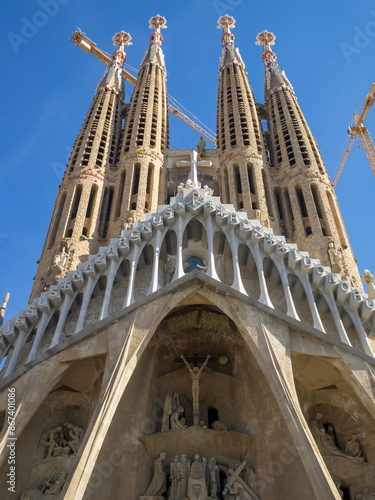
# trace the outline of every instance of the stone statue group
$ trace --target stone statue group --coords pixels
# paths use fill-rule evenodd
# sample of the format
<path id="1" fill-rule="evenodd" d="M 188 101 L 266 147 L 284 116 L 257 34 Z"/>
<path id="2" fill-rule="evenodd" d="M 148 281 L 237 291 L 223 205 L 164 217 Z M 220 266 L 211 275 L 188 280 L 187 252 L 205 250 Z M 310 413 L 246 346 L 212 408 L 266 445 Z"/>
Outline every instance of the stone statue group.
<path id="1" fill-rule="evenodd" d="M 169 483 L 165 467 L 167 460 L 166 452 L 162 452 L 154 463 L 154 474 L 151 482 L 144 495 L 139 500 L 163 500 L 165 496 L 169 500 L 218 500 L 219 496 L 225 500 L 235 500 L 239 498 L 243 500 L 259 500 L 254 491 L 255 475 L 251 468 L 244 462 L 237 467 L 222 467 L 223 472 L 225 468 L 225 487 L 220 481 L 220 469 L 214 456 L 208 460 L 196 452 L 191 462 L 185 453 L 175 457 L 170 463 L 169 472 Z"/>
<path id="2" fill-rule="evenodd" d="M 44 445 L 47 451 L 45 458 L 56 457 L 76 456 L 84 434 L 83 429 L 71 423 L 65 423 L 64 425 L 48 430 Z"/>
<path id="3" fill-rule="evenodd" d="M 351 434 L 351 438 L 346 443 L 344 452 L 338 448 L 336 440 L 334 426 L 329 422 L 324 425 L 323 422 L 323 414 L 317 413 L 312 420 L 310 425 L 312 433 L 320 451 L 324 455 L 333 456 L 337 456 L 352 460 L 353 461 L 359 463 L 363 463 L 365 459 L 362 455 L 361 451 L 361 447 L 356 434 Z"/>

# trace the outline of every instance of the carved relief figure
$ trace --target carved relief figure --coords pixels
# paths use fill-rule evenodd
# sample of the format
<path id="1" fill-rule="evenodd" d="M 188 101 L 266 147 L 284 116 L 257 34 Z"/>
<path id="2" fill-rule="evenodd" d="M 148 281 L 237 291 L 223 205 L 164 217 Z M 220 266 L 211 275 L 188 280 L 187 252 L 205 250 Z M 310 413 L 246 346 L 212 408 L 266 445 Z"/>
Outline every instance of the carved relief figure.
<path id="1" fill-rule="evenodd" d="M 48 430 L 44 445 L 47 450 L 46 458 L 75 456 L 78 452 L 79 447 L 82 441 L 84 434 L 83 429 L 71 423 L 66 423 L 62 426 L 61 426 Z"/>
<path id="2" fill-rule="evenodd" d="M 68 258 L 69 254 L 69 248 L 67 252 L 66 245 L 66 243 L 62 243 L 61 246 L 60 251 L 59 251 L 54 255 L 53 260 L 53 271 L 55 276 L 57 277 L 61 275 L 64 270 L 65 266 L 67 263 Z"/>
<path id="3" fill-rule="evenodd" d="M 170 418 L 171 426 L 171 430 L 184 430 L 188 428 L 185 424 L 185 420 L 182 416 L 184 409 L 182 406 L 179 406 L 176 411 L 172 414 Z"/>
<path id="4" fill-rule="evenodd" d="M 166 396 L 164 401 L 163 412 L 162 427 L 161 432 L 168 431 L 170 428 L 170 417 L 177 409 L 179 407 L 178 394 L 172 391 L 169 391 Z"/>
<path id="5" fill-rule="evenodd" d="M 168 494 L 168 500 L 176 500 L 177 495 L 179 478 L 180 460 L 179 456 L 175 456 L 174 460 L 170 465 L 170 477 L 171 483 L 170 488 Z"/>
<path id="6" fill-rule="evenodd" d="M 67 443 L 69 447 L 70 447 L 72 451 L 72 455 L 77 455 L 78 449 L 80 445 L 83 438 L 84 432 L 81 428 L 72 424 L 68 423 L 67 422 L 64 426 L 70 431 L 68 431 L 69 439 Z"/>
<path id="7" fill-rule="evenodd" d="M 182 182 L 178 185 L 177 190 L 177 195 L 183 195 L 184 183 Z"/>
<path id="8" fill-rule="evenodd" d="M 334 242 L 330 241 L 328 244 L 328 248 L 327 250 L 331 266 L 332 271 L 333 273 L 337 273 L 339 274 L 341 272 L 340 257 L 339 253 L 336 251 Z"/>
<path id="9" fill-rule="evenodd" d="M 318 412 L 311 422 L 311 430 L 320 451 L 323 454 L 334 456 L 338 456 L 353 460 L 357 462 L 363 462 L 365 458 L 358 455 L 353 455 L 352 452 L 344 452 L 339 449 L 336 445 L 332 436 L 326 432 L 326 430 L 322 424 L 323 415 Z M 355 439 L 352 438 L 349 445 L 347 444 L 348 449 L 353 449 L 353 451 L 357 450 L 360 445 L 356 440 L 356 436 L 354 434 L 351 436 L 355 436 Z"/>
<path id="10" fill-rule="evenodd" d="M 167 491 L 166 480 L 166 475 L 164 469 L 164 464 L 166 457 L 166 453 L 161 451 L 159 458 L 155 460 L 154 465 L 154 473 L 153 478 L 144 496 L 150 496 L 150 497 L 163 495 Z"/>
<path id="11" fill-rule="evenodd" d="M 372 299 L 375 299 L 375 294 L 374 277 L 370 272 L 369 270 L 364 270 L 363 279 L 364 283 L 367 285 L 367 289 L 368 297 Z"/>
<path id="12" fill-rule="evenodd" d="M 217 494 L 219 490 L 220 484 L 219 467 L 217 466 L 215 458 L 211 457 L 208 463 L 207 468 L 207 488 L 211 499 L 217 499 Z"/>
<path id="13" fill-rule="evenodd" d="M 189 478 L 188 483 L 188 498 L 191 500 L 207 500 L 208 493 L 206 483 L 206 459 L 204 458 L 201 459 L 198 453 L 194 455 L 194 459 L 191 465 Z"/>
<path id="14" fill-rule="evenodd" d="M 48 480 L 44 482 L 42 487 L 40 490 L 36 489 L 29 489 L 24 491 L 21 495 L 20 500 L 42 500 L 47 497 L 48 498 L 58 494 L 61 490 L 65 482 L 67 473 L 65 471 L 61 471 L 58 475 L 56 480 L 52 481 L 57 469 L 55 468 Z"/>
<path id="15" fill-rule="evenodd" d="M 188 481 L 190 473 L 190 462 L 187 458 L 186 454 L 182 453 L 179 465 L 178 472 L 179 477 L 178 484 L 176 500 L 185 500 L 187 495 L 188 487 Z"/>
<path id="16" fill-rule="evenodd" d="M 258 496 L 255 493 L 251 487 L 242 479 L 241 475 L 245 470 L 246 472 L 247 464 L 245 460 L 240 464 L 234 464 L 228 469 L 227 476 L 227 482 L 225 487 L 222 493 L 224 500 L 259 500 Z M 253 473 L 252 481 L 255 479 L 255 474 Z"/>
<path id="17" fill-rule="evenodd" d="M 212 429 L 216 430 L 217 431 L 227 431 L 228 429 L 227 425 L 222 422 L 218 421 L 214 421 L 211 425 Z"/>
<path id="18" fill-rule="evenodd" d="M 183 354 L 181 358 L 184 362 L 190 373 L 192 382 L 193 409 L 194 421 L 194 425 L 199 425 L 199 379 L 202 372 L 211 356 L 208 354 L 205 360 L 199 369 L 197 366 L 193 366 L 193 369 L 190 365 L 186 360 Z"/>
<path id="19" fill-rule="evenodd" d="M 208 185 L 205 185 L 204 187 L 205 195 L 208 196 L 213 196 L 214 192 Z"/>
<path id="20" fill-rule="evenodd" d="M 129 230 L 133 228 L 133 222 L 134 222 L 132 217 L 129 217 L 124 224 L 124 230 Z"/>
<path id="21" fill-rule="evenodd" d="M 48 432 L 46 442 L 45 440 L 44 445 L 47 449 L 47 457 L 51 457 L 53 453 L 54 449 L 60 447 L 60 434 L 62 430 L 61 426 L 58 427 L 49 431 Z"/>
<path id="22" fill-rule="evenodd" d="M 203 138 L 203 136 L 200 136 L 200 140 L 197 146 L 198 154 L 203 157 L 205 153 L 206 142 L 205 141 Z"/>
<path id="23" fill-rule="evenodd" d="M 354 457 L 358 457 L 358 459 L 361 455 L 361 448 L 359 442 L 357 441 L 357 437 L 356 433 L 351 435 L 351 440 L 347 441 L 345 449 L 345 453 L 346 453 Z"/>

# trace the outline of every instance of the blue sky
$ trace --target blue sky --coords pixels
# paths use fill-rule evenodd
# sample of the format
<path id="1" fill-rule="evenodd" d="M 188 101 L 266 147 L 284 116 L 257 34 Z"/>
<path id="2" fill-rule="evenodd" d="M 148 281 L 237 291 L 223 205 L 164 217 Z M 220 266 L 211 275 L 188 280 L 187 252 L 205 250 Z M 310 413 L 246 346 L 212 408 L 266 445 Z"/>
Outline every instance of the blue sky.
<path id="1" fill-rule="evenodd" d="M 214 131 L 216 121 L 217 73 L 221 47 L 221 31 L 216 29 L 218 16 L 229 13 L 236 19 L 235 36 L 257 101 L 263 102 L 263 66 L 260 47 L 254 45 L 257 33 L 266 29 L 277 35 L 275 50 L 280 65 L 293 85 L 300 104 L 320 148 L 329 173 L 333 178 L 353 112 L 360 108 L 375 78 L 375 1 L 324 1 L 304 2 L 292 0 L 260 2 L 249 0 L 124 1 L 72 0 L 22 0 L 3 4 L 1 17 L 2 115 L 0 175 L 0 300 L 8 290 L 11 294 L 6 318 L 10 318 L 27 304 L 59 185 L 71 150 L 104 69 L 100 61 L 69 43 L 68 39 L 77 25 L 104 50 L 113 53 L 112 36 L 122 29 L 132 35 L 134 44 L 127 48 L 127 63 L 138 68 L 148 44 L 149 35 L 148 18 L 159 13 L 167 18 L 168 29 L 163 30 L 168 92 Z M 343 217 L 360 271 L 366 268 L 375 271 L 373 251 L 375 237 L 373 227 L 375 179 L 363 150 L 355 146 L 336 190 Z M 195 148 L 200 136 L 174 117 L 170 116 L 170 139 L 172 148 Z M 365 124 L 375 140 L 375 109 L 370 109 Z M 132 87 L 127 83 L 126 102 L 130 98 Z"/>

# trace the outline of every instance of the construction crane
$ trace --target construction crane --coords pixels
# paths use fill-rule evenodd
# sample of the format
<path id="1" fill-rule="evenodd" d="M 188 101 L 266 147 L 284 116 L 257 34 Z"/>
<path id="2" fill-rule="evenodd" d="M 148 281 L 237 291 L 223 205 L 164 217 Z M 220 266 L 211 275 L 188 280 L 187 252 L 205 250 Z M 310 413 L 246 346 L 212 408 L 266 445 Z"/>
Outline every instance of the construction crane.
<path id="1" fill-rule="evenodd" d="M 181 120 L 204 137 L 209 141 L 216 146 L 216 136 L 214 132 L 209 129 L 196 117 L 185 108 L 174 98 L 169 94 L 167 94 L 168 98 L 168 110 L 175 116 Z M 111 66 L 113 62 L 111 56 L 97 47 L 96 43 L 91 40 L 87 35 L 77 28 L 70 39 L 76 46 L 84 50 L 84 51 L 92 54 L 108 66 Z M 123 75 L 124 79 L 134 85 L 135 85 L 138 79 L 124 68 L 123 69 Z M 186 115 L 181 108 L 191 114 L 194 118 L 200 122 L 202 126 L 199 125 Z M 129 67 L 126 63 L 125 66 Z"/>
<path id="2" fill-rule="evenodd" d="M 367 96 L 362 110 L 360 114 L 354 113 L 351 125 L 348 130 L 350 138 L 340 163 L 337 169 L 333 183 L 332 182 L 334 189 L 338 182 L 355 142 L 356 142 L 357 136 L 360 140 L 374 174 L 375 176 L 375 148 L 372 140 L 367 128 L 363 126 L 364 120 L 370 108 L 375 102 L 375 83 L 372 83 L 370 90 Z"/>

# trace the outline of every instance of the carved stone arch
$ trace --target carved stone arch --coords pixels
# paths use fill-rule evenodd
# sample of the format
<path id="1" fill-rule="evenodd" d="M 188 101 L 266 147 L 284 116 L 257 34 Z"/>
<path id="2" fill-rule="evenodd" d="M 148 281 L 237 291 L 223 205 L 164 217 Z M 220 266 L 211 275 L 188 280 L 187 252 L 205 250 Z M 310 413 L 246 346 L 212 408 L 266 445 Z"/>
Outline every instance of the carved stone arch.
<path id="1" fill-rule="evenodd" d="M 315 303 L 316 303 L 319 315 L 324 326 L 325 332 L 329 335 L 338 340 L 340 340 L 340 336 L 338 331 L 328 303 L 321 293 L 320 294 L 318 290 L 314 290 L 314 294 L 313 292 Z"/>
<path id="2" fill-rule="evenodd" d="M 59 470 L 65 469 L 68 473 L 73 469 L 76 457 L 67 442 L 73 441 L 65 424 L 70 424 L 82 430 L 82 439 L 77 443 L 78 453 L 85 436 L 85 434 L 99 398 L 103 377 L 105 361 L 104 355 L 75 361 L 68 366 L 64 363 L 64 372 L 55 370 L 55 378 L 52 372 L 50 379 L 45 381 L 46 385 L 41 388 L 37 397 L 32 401 L 36 408 L 31 414 L 29 409 L 26 427 L 19 426 L 17 444 L 17 450 L 20 454 L 20 467 L 27 456 L 27 465 L 17 479 L 17 491 L 21 491 L 27 488 L 40 488 L 44 481 L 48 479 L 55 467 Z M 56 437 L 61 448 L 48 458 L 46 444 L 48 431 L 62 426 L 61 435 Z"/>
<path id="3" fill-rule="evenodd" d="M 68 315 L 65 322 L 63 332 L 63 336 L 67 337 L 73 334 L 75 330 L 76 325 L 79 315 L 82 303 L 83 297 L 83 292 L 78 292 L 75 296 L 70 307 Z"/>
<path id="4" fill-rule="evenodd" d="M 308 300 L 307 299 L 303 285 L 299 278 L 294 273 L 290 272 L 288 274 L 288 280 L 289 286 L 294 304 L 298 315 L 301 321 L 311 326 L 314 326 L 313 318 L 311 312 Z"/>
<path id="5" fill-rule="evenodd" d="M 141 404 L 147 412 L 142 414 L 138 409 L 140 402 L 132 397 L 132 413 L 137 416 L 128 432 L 123 436 L 125 449 L 131 445 L 132 455 L 124 458 L 138 464 L 141 476 L 152 477 L 153 463 L 165 434 L 160 432 L 163 403 L 168 392 L 172 390 L 182 398 L 187 426 L 192 426 L 191 391 L 190 379 L 187 375 L 187 368 L 177 360 L 182 353 L 187 357 L 195 353 L 203 359 L 209 352 L 216 361 L 224 354 L 229 358 L 227 364 L 221 365 L 217 361 L 202 372 L 200 396 L 200 415 L 207 426 L 208 408 L 217 408 L 221 419 L 231 431 L 243 435 L 244 442 L 256 435 L 256 441 L 247 445 L 252 463 L 258 468 L 278 459 L 281 448 L 277 448 L 277 433 L 270 431 L 269 426 L 274 426 L 277 419 L 277 429 L 289 432 L 265 376 L 259 366 L 256 355 L 245 340 L 247 330 L 241 332 L 221 308 L 227 308 L 226 299 L 218 297 L 206 290 L 201 290 L 203 295 L 218 302 L 217 307 L 175 304 L 174 308 L 159 324 L 142 354 L 137 354 L 138 364 L 120 403 L 121 409 L 131 395 L 138 393 L 137 385 L 142 382 L 143 391 L 142 397 L 148 399 Z M 213 439 L 200 440 L 201 453 L 210 456 L 221 455 L 217 441 Z M 281 480 L 276 477 L 274 482 L 264 486 L 264 493 L 274 494 Z M 177 432 L 170 439 L 167 451 L 168 457 L 179 453 L 178 444 L 173 448 L 173 437 L 179 437 Z M 128 428 L 123 418 L 126 414 L 121 410 L 112 422 L 114 426 L 122 425 Z M 258 321 L 248 310 L 247 323 L 259 328 Z M 188 439 L 184 439 L 185 452 L 189 455 L 195 451 Z M 103 456 L 107 453 L 113 438 L 109 437 L 103 448 Z M 295 465 L 301 475 L 307 477 L 298 458 Z M 275 440 L 275 448 L 264 445 L 266 439 Z M 215 320 L 215 315 L 224 319 L 222 330 Z M 230 447 L 225 452 L 229 459 L 236 460 Z M 212 330 L 207 329 L 207 321 L 212 321 Z M 189 427 L 186 432 L 197 432 L 195 427 Z M 287 437 L 285 442 L 292 446 L 291 438 Z M 135 497 L 143 491 L 133 491 Z M 137 436 L 142 446 L 132 436 Z M 131 488 L 135 482 L 130 480 Z M 147 458 L 143 452 L 146 448 Z"/>
<path id="6" fill-rule="evenodd" d="M 47 325 L 43 335 L 43 338 L 40 345 L 40 351 L 43 350 L 47 349 L 50 345 L 57 325 L 59 320 L 60 315 L 60 311 L 61 305 L 60 307 L 55 309 L 50 313 L 50 317 Z"/>
<path id="7" fill-rule="evenodd" d="M 342 306 L 337 304 L 337 309 L 339 314 L 346 333 L 352 346 L 362 352 L 364 352 L 363 347 L 354 324 L 347 310 Z"/>
<path id="8" fill-rule="evenodd" d="M 233 265 L 233 259 L 231 250 L 230 245 L 228 239 L 226 235 L 222 230 L 218 229 L 214 234 L 213 239 L 213 244 L 215 259 L 215 263 L 217 272 L 219 277 L 222 282 L 229 285 L 229 284 L 233 283 L 234 276 Z"/>
<path id="9" fill-rule="evenodd" d="M 281 281 L 281 277 L 279 271 L 273 261 L 273 260 L 268 257 L 263 257 L 263 270 L 266 282 L 269 297 L 275 309 L 286 314 L 287 312 L 287 305 L 285 296 L 285 292 Z"/>
<path id="10" fill-rule="evenodd" d="M 128 259 L 124 258 L 119 265 L 115 276 L 113 285 L 111 291 L 111 295 L 109 303 L 109 315 L 121 309 L 123 305 L 125 299 L 129 281 L 130 269 L 130 263 Z"/>
<path id="11" fill-rule="evenodd" d="M 188 259 L 192 257 L 198 257 L 206 266 L 208 261 L 207 240 L 207 233 L 205 228 L 203 224 L 196 218 L 192 218 L 187 224 L 184 231 L 183 238 L 183 245 L 182 255 L 184 266 L 185 266 Z"/>
<path id="12" fill-rule="evenodd" d="M 361 455 L 372 465 L 371 470 L 375 470 L 373 465 L 375 458 L 375 448 L 374 444 L 375 430 L 368 424 L 371 420 L 371 416 L 362 405 L 354 393 L 350 394 L 346 394 L 334 388 L 328 389 L 319 391 L 319 403 L 311 404 L 306 411 L 306 419 L 309 423 L 318 413 L 322 415 L 321 422 L 326 430 L 328 424 L 333 425 L 337 446 L 341 451 L 345 451 L 346 444 L 350 439 L 352 434 L 356 435 L 361 448 Z M 366 475 L 369 471 L 367 466 L 367 470 L 363 470 L 362 474 Z M 357 475 L 361 475 L 360 471 L 357 471 Z"/>
<path id="13" fill-rule="evenodd" d="M 104 297 L 105 289 L 106 289 L 107 277 L 104 272 L 98 279 L 92 292 L 85 319 L 85 327 L 89 325 L 94 323 L 99 317 Z"/>
<path id="14" fill-rule="evenodd" d="M 241 243 L 238 248 L 238 257 L 240 269 L 240 272 L 243 284 L 248 295 L 254 300 L 258 300 L 260 296 L 260 287 L 258 274 L 256 264 L 252 253 L 247 245 L 243 243 Z"/>
<path id="15" fill-rule="evenodd" d="M 137 263 L 136 273 L 134 283 L 134 292 L 133 290 L 134 299 L 136 300 L 146 296 L 151 283 L 153 262 L 154 254 L 154 250 L 153 245 L 149 244 L 144 246 L 141 253 Z"/>

